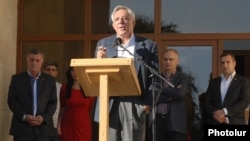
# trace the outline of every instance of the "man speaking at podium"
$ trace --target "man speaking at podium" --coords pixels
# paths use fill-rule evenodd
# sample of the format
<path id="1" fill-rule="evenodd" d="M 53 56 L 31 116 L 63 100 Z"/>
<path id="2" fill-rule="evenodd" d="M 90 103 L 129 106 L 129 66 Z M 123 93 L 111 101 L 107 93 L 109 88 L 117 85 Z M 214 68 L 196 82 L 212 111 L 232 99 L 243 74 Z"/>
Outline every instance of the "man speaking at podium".
<path id="1" fill-rule="evenodd" d="M 111 15 L 113 29 L 116 31 L 116 35 L 111 36 L 105 38 L 98 41 L 96 49 L 96 58 L 115 58 L 117 57 L 134 58 L 134 62 L 141 90 L 141 96 L 136 96 L 112 97 L 113 101 L 112 106 L 110 110 L 109 121 L 109 141 L 146 141 L 146 118 L 152 108 L 153 98 L 151 75 L 151 71 L 144 65 L 146 64 L 152 68 L 159 73 L 158 53 L 157 46 L 155 42 L 149 39 L 137 36 L 133 32 L 135 24 L 135 13 L 129 8 L 125 6 L 119 5 L 114 8 L 114 9 Z M 160 90 L 158 86 L 158 89 L 155 88 L 154 90 Z M 154 79 L 158 81 L 160 79 Z"/>

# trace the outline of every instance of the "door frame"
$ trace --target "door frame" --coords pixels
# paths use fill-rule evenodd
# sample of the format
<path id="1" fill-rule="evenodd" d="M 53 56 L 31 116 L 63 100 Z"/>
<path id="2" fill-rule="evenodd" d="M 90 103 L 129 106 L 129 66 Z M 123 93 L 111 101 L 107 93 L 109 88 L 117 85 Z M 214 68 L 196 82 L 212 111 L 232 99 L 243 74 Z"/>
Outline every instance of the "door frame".
<path id="1" fill-rule="evenodd" d="M 220 41 L 216 40 L 177 40 L 164 40 L 159 42 L 159 49 L 158 47 L 159 53 L 159 60 L 160 68 L 161 72 L 163 70 L 162 66 L 162 62 L 163 54 L 164 50 L 168 48 L 170 46 L 206 46 L 211 46 L 212 48 L 212 78 L 219 76 L 221 71 L 220 66 L 219 57 L 220 59 L 220 54 L 223 53 L 223 45 Z"/>
<path id="2" fill-rule="evenodd" d="M 240 63 L 236 60 L 237 61 L 236 64 L 236 71 L 237 73 L 237 69 L 245 69 L 243 70 L 245 75 L 244 76 L 250 79 L 250 72 L 249 74 L 250 70 L 250 65 L 249 67 L 250 61 L 250 50 L 226 50 L 223 52 L 229 52 L 235 55 L 236 59 L 238 55 L 239 56 L 243 56 L 244 58 L 244 68 L 241 68 L 237 67 L 237 63 Z"/>

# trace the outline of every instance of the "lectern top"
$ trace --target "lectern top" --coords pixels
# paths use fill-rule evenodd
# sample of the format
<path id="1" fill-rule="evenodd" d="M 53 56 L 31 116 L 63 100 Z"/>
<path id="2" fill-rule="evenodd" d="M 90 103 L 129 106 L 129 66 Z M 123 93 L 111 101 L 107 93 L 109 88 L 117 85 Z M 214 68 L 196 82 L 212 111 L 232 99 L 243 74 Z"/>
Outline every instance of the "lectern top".
<path id="1" fill-rule="evenodd" d="M 128 65 L 132 65 L 134 61 L 133 60 L 132 58 L 99 58 L 101 59 L 97 58 L 90 58 L 86 59 L 71 59 L 71 65 L 72 67 L 77 66 L 117 66 Z"/>
<path id="2" fill-rule="evenodd" d="M 141 95 L 141 91 L 139 83 L 137 77 L 137 73 L 135 69 L 134 63 L 132 58 L 104 58 L 100 59 L 94 58 L 90 58 L 92 59 L 72 59 L 71 62 L 71 66 L 75 68 L 76 73 L 79 79 L 80 83 L 83 88 L 86 95 L 89 96 L 98 96 L 100 92 L 100 87 L 102 82 L 100 82 L 100 76 L 105 74 L 108 78 L 108 88 L 109 96 L 137 96 Z"/>

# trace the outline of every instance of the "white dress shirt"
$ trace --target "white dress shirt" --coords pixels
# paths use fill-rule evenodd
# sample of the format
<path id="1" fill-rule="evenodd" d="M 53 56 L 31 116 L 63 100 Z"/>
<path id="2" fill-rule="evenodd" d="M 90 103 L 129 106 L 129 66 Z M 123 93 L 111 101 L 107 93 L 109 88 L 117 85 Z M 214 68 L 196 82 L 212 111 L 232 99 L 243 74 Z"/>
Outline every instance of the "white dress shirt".
<path id="1" fill-rule="evenodd" d="M 220 88 L 221 94 L 221 102 L 223 103 L 227 92 L 230 85 L 236 73 L 235 70 L 228 78 L 227 80 L 223 74 L 221 74 L 221 84 Z M 228 112 L 226 108 L 223 108 L 223 110 L 226 116 L 227 114 L 228 116 Z M 229 123 L 229 120 L 227 116 L 226 119 L 226 123 Z"/>

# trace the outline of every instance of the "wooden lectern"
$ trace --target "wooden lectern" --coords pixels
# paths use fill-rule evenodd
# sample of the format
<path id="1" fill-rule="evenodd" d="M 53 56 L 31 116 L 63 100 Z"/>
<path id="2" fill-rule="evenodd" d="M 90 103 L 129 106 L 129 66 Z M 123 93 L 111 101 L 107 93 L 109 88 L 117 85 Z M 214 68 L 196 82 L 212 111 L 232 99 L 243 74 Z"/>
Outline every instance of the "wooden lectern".
<path id="1" fill-rule="evenodd" d="M 134 62 L 132 58 L 104 58 L 100 59 L 94 58 L 89 59 L 71 59 L 71 64 L 70 66 L 74 68 L 85 93 L 88 96 L 99 96 L 100 100 L 99 111 L 99 141 L 109 141 L 109 136 L 108 132 L 109 128 L 109 96 L 137 96 L 141 95 L 141 91 L 134 65 Z"/>

